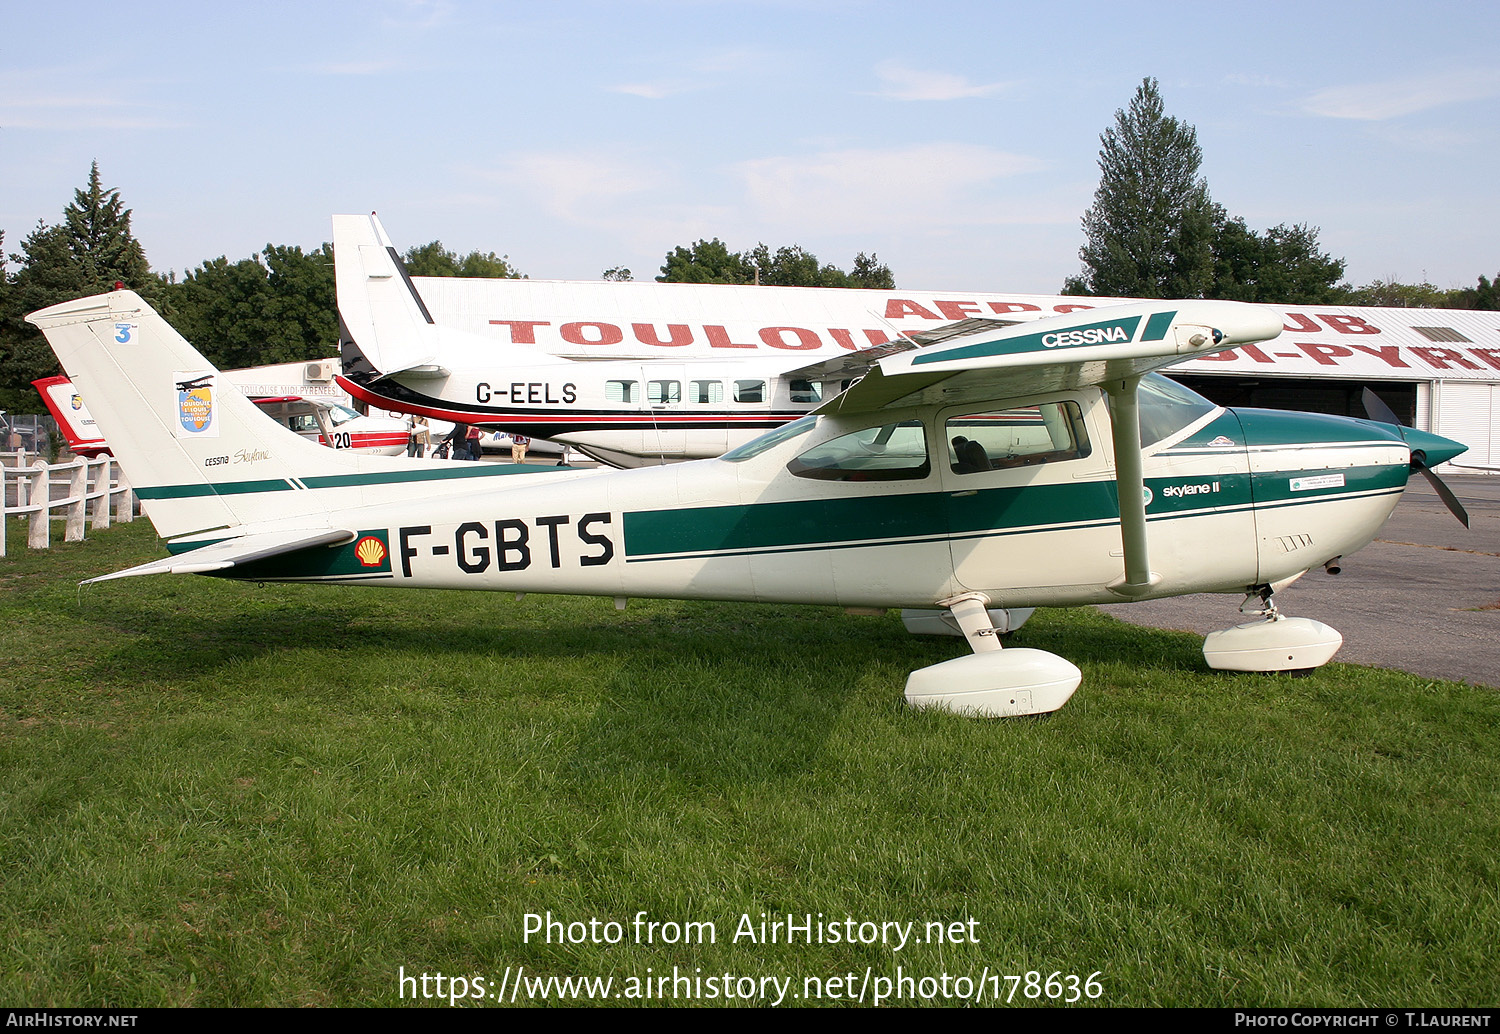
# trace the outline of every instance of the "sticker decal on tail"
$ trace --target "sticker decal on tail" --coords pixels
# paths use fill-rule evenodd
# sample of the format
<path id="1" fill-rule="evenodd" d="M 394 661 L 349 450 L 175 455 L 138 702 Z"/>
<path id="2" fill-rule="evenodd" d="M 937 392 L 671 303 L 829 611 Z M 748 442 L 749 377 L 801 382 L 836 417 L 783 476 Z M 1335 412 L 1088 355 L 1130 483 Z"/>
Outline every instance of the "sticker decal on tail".
<path id="1" fill-rule="evenodd" d="M 177 438 L 199 438 L 218 437 L 219 432 L 215 404 L 217 371 L 201 371 L 192 373 L 174 373 L 178 425 L 174 428 Z"/>

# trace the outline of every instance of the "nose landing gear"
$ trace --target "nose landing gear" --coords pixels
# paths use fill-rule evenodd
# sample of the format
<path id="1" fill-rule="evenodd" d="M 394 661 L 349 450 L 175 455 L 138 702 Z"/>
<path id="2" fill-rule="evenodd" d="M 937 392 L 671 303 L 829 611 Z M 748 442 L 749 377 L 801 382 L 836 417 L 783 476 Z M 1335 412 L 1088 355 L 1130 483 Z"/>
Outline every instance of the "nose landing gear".
<path id="1" fill-rule="evenodd" d="M 1275 603 L 1271 586 L 1263 585 L 1250 590 L 1240 608 L 1241 613 L 1258 615 L 1259 619 L 1209 634 L 1205 639 L 1203 653 L 1209 666 L 1217 670 L 1307 673 L 1331 660 L 1343 642 L 1341 634 L 1326 624 L 1311 619 L 1287 617 L 1281 614 Z"/>

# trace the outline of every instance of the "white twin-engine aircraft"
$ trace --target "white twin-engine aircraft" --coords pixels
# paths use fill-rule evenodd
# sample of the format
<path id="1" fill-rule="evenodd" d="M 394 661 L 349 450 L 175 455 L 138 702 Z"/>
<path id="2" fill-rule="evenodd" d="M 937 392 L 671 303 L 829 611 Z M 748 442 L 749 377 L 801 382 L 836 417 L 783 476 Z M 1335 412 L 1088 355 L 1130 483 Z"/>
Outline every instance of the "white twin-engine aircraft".
<path id="1" fill-rule="evenodd" d="M 911 703 L 985 715 L 1047 713 L 1062 706 L 1080 683 L 1080 670 L 1058 655 L 1002 646 L 989 608 L 1091 604 L 1205 592 L 1240 593 L 1263 604 L 1259 619 L 1207 637 L 1205 656 L 1214 667 L 1251 670 L 1307 669 L 1328 661 L 1343 640 L 1325 624 L 1278 614 L 1271 591 L 1368 543 L 1394 508 L 1412 470 L 1452 458 L 1465 447 L 1438 436 L 1370 421 L 1299 413 L 1222 409 L 1152 372 L 1183 358 L 1278 336 L 1282 319 L 1272 311 L 1230 302 L 1141 302 L 973 334 L 883 358 L 846 392 L 718 459 L 622 471 L 401 460 L 334 452 L 300 438 L 257 411 L 136 294 L 122 291 L 62 304 L 31 314 L 91 407 L 173 556 L 95 580 L 159 573 L 200 573 L 241 579 L 600 595 L 756 601 L 908 609 L 908 628 L 962 633 L 973 653 L 911 672 L 905 691 Z"/>
<path id="2" fill-rule="evenodd" d="M 372 407 L 505 430 L 566 444 L 613 466 L 634 467 L 684 459 L 716 457 L 814 409 L 843 390 L 881 358 L 946 339 L 961 331 L 1011 326 L 1032 314 L 999 319 L 977 319 L 919 334 L 868 332 L 866 346 L 815 362 L 793 365 L 784 357 L 739 358 L 688 356 L 679 359 L 573 360 L 527 346 L 485 338 L 437 323 L 375 216 L 333 216 L 337 288 L 344 370 L 337 383 L 357 401 Z"/>

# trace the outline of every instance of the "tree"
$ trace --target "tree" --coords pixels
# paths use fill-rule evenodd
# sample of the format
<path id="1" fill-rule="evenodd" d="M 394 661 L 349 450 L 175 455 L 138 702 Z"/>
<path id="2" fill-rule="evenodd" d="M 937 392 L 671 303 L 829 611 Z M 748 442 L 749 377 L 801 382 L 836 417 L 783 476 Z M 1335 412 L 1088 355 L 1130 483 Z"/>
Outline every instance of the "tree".
<path id="1" fill-rule="evenodd" d="M 1500 273 L 1493 281 L 1483 275 L 1479 275 L 1477 286 L 1473 288 L 1463 288 L 1449 293 L 1451 298 L 1449 304 L 1455 307 L 1472 309 L 1493 310 L 1500 309 Z"/>
<path id="2" fill-rule="evenodd" d="M 1101 136 L 1100 166 L 1101 178 L 1093 203 L 1082 219 L 1086 242 L 1080 253 L 1085 266 L 1082 276 L 1070 278 L 1066 288 L 1070 293 L 1135 297 L 1202 297 L 1213 283 L 1213 235 L 1223 215 L 1210 198 L 1206 181 L 1198 175 L 1202 157 L 1194 127 L 1165 115 L 1156 79 L 1146 78 L 1136 92 L 1128 110 L 1117 110 L 1114 125 Z"/>
<path id="3" fill-rule="evenodd" d="M 821 264 L 815 255 L 799 245 L 783 246 L 773 251 L 763 242 L 746 253 L 732 253 L 717 237 L 710 241 L 699 240 L 690 249 L 679 246 L 666 257 L 658 282 L 739 284 L 758 284 L 771 286 L 894 288 L 894 278 L 888 266 L 879 263 L 875 255 L 858 254 L 851 274 L 831 264 Z"/>
<path id="4" fill-rule="evenodd" d="M 87 187 L 76 190 L 73 201 L 64 209 L 62 223 L 50 226 L 42 221 L 21 243 L 21 252 L 10 256 L 20 267 L 7 281 L 0 316 L 0 409 L 35 410 L 39 402 L 30 381 L 59 372 L 56 360 L 41 334 L 23 320 L 25 314 L 57 303 L 110 290 L 117 281 L 139 292 L 154 304 L 160 304 L 161 280 L 151 273 L 142 248 L 132 235 L 130 224 L 131 211 L 123 206 L 118 189 L 104 189 L 96 161 L 91 167 Z"/>
<path id="5" fill-rule="evenodd" d="M 90 293 L 108 290 L 117 282 L 148 296 L 154 296 L 158 282 L 151 272 L 142 247 L 130 231 L 131 210 L 124 208 L 117 187 L 107 191 L 102 187 L 97 160 L 92 165 L 87 188 L 76 191 L 74 201 L 64 211 L 63 227 L 69 250 Z"/>
<path id="6" fill-rule="evenodd" d="M 173 303 L 170 320 L 176 329 L 218 367 L 235 368 L 316 359 L 335 355 L 339 352 L 332 246 L 326 243 L 313 252 L 304 253 L 300 247 L 267 245 L 260 255 L 231 263 L 224 256 L 204 263 L 167 289 Z"/>
<path id="7" fill-rule="evenodd" d="M 1434 308 L 1454 305 L 1451 294 L 1426 281 L 1415 284 L 1402 283 L 1393 278 L 1388 280 L 1377 280 L 1352 290 L 1349 300 L 1351 304 L 1387 307 L 1416 308 Z"/>
<path id="8" fill-rule="evenodd" d="M 749 253 L 748 259 L 758 271 L 758 282 L 764 285 L 810 287 L 829 286 L 824 281 L 828 276 L 815 255 L 796 245 L 778 248 L 773 255 L 767 245 L 761 243 Z M 843 276 L 835 267 L 829 266 L 828 271 Z"/>
<path id="9" fill-rule="evenodd" d="M 738 253 L 730 253 L 721 240 L 715 238 L 711 241 L 698 240 L 690 249 L 679 246 L 667 255 L 661 270 L 662 275 L 655 278 L 659 282 L 727 284 L 751 284 L 755 282 L 755 271 L 751 263 Z"/>
<path id="10" fill-rule="evenodd" d="M 1335 259 L 1319 248 L 1318 228 L 1303 224 L 1275 226 L 1262 235 L 1247 227 L 1242 217 L 1223 221 L 1213 240 L 1214 280 L 1207 297 L 1262 303 L 1299 304 L 1328 304 L 1348 299 L 1350 287 L 1341 283 L 1345 267 L 1343 259 Z"/>
<path id="11" fill-rule="evenodd" d="M 440 241 L 435 240 L 426 245 L 412 247 L 405 253 L 403 260 L 410 274 L 420 276 L 484 278 L 525 278 L 509 263 L 508 256 L 497 256 L 494 252 L 482 253 L 477 249 L 462 257 L 444 247 Z"/>
<path id="12" fill-rule="evenodd" d="M 617 266 L 606 270 L 601 274 L 601 278 L 606 281 L 623 282 L 633 281 L 633 275 L 631 269 L 621 266 Z"/>
<path id="13" fill-rule="evenodd" d="M 878 262 L 877 255 L 860 252 L 856 257 L 849 278 L 849 287 L 856 288 L 891 290 L 895 288 L 893 273 L 888 266 Z"/>

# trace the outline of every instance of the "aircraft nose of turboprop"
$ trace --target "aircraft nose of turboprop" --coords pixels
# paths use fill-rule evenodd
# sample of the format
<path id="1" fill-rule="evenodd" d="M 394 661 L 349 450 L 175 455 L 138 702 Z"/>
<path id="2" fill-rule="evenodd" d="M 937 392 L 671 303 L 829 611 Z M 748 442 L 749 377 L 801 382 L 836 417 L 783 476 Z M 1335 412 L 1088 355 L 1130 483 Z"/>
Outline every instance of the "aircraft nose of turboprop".
<path id="1" fill-rule="evenodd" d="M 1420 452 L 1429 468 L 1450 460 L 1468 450 L 1468 446 L 1456 441 L 1428 432 L 1406 427 L 1402 427 L 1401 434 L 1414 453 Z"/>

